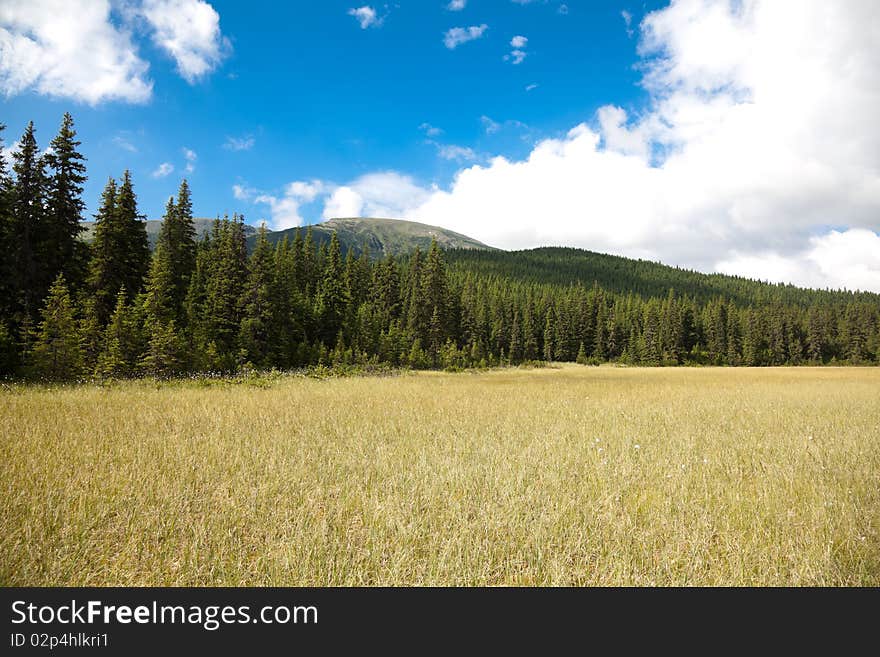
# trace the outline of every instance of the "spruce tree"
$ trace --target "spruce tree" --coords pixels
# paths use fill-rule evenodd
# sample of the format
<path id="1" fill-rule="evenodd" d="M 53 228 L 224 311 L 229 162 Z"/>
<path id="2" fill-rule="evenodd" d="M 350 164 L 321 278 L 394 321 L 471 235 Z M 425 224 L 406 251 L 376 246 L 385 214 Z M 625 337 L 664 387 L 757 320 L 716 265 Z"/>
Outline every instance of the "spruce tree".
<path id="1" fill-rule="evenodd" d="M 95 374 L 102 378 L 123 378 L 132 374 L 136 363 L 139 357 L 136 321 L 131 304 L 127 304 L 127 293 L 121 288 L 117 294 L 115 307 L 110 320 L 104 332 L 103 345 L 96 364 Z"/>
<path id="2" fill-rule="evenodd" d="M 232 220 L 225 219 L 218 224 L 218 233 L 212 244 L 212 253 L 206 279 L 204 304 L 201 318 L 204 349 L 212 354 L 209 365 L 210 369 L 233 370 L 238 362 L 238 339 L 241 317 L 241 300 L 247 278 L 247 255 L 242 218 L 235 214 Z"/>
<path id="3" fill-rule="evenodd" d="M 326 344 L 333 344 L 338 333 L 341 328 L 349 300 L 344 280 L 339 240 L 334 230 L 327 254 L 323 275 L 316 302 L 316 313 L 319 323 L 319 338 Z"/>
<path id="4" fill-rule="evenodd" d="M 105 325 L 113 309 L 116 295 L 123 286 L 123 278 L 116 264 L 121 252 L 122 240 L 116 218 L 116 209 L 117 185 L 114 179 L 110 177 L 102 193 L 100 206 L 95 216 L 94 238 L 88 283 L 91 293 L 95 301 L 95 314 L 100 325 Z"/>
<path id="5" fill-rule="evenodd" d="M 73 379 L 81 374 L 82 363 L 75 311 L 62 273 L 58 275 L 48 293 L 42 312 L 42 320 L 39 327 L 38 337 L 33 349 L 33 357 L 35 373 L 42 378 L 57 380 Z"/>
<path id="6" fill-rule="evenodd" d="M 12 317 L 17 301 L 13 256 L 17 247 L 14 232 L 13 205 L 13 183 L 8 171 L 6 161 L 2 155 L 3 149 L 2 133 L 5 128 L 4 124 L 0 123 L 0 319 L 0 330 L 6 331 L 8 336 L 12 336 L 12 327 L 5 323 Z"/>
<path id="7" fill-rule="evenodd" d="M 44 228 L 46 189 L 45 162 L 39 155 L 32 121 L 21 138 L 18 151 L 13 154 L 15 179 L 12 194 L 12 209 L 10 226 L 11 254 L 11 268 L 14 292 L 15 308 L 19 314 L 33 320 L 51 281 L 47 280 L 47 269 L 42 258 L 41 232 Z"/>
<path id="8" fill-rule="evenodd" d="M 273 344 L 272 326 L 275 315 L 272 292 L 274 284 L 274 257 L 266 236 L 266 229 L 264 224 L 260 229 L 256 246 L 249 260 L 249 273 L 242 300 L 242 316 L 239 333 L 239 344 L 241 352 L 240 360 L 260 368 L 269 366 Z"/>
<path id="9" fill-rule="evenodd" d="M 169 292 L 169 304 L 178 323 L 183 320 L 185 312 L 184 308 L 190 279 L 195 268 L 196 250 L 196 232 L 193 224 L 191 194 L 185 178 L 179 187 L 176 204 L 172 198 L 167 203 L 158 241 L 163 243 L 168 254 L 172 286 Z"/>
<path id="10" fill-rule="evenodd" d="M 121 240 L 121 258 L 116 264 L 122 273 L 122 281 L 125 288 L 134 298 L 141 290 L 150 264 L 150 251 L 144 216 L 138 212 L 136 195 L 133 188 L 130 172 L 125 170 L 116 199 L 116 219 L 118 223 Z"/>
<path id="11" fill-rule="evenodd" d="M 147 279 L 144 303 L 147 324 L 149 328 L 159 325 L 163 325 L 178 318 L 178 310 L 174 304 L 175 283 L 172 259 L 170 251 L 165 240 L 159 240 L 152 256 L 150 269 Z"/>
<path id="12" fill-rule="evenodd" d="M 44 221 L 42 255 L 48 275 L 54 277 L 63 272 L 71 289 L 77 289 L 84 279 L 86 263 L 85 259 L 86 251 L 78 238 L 83 229 L 81 223 L 82 215 L 85 205 L 81 197 L 86 179 L 84 158 L 77 150 L 81 143 L 77 141 L 72 116 L 65 112 L 58 134 L 52 141 L 45 159 L 51 172 L 47 180 L 47 203 Z"/>

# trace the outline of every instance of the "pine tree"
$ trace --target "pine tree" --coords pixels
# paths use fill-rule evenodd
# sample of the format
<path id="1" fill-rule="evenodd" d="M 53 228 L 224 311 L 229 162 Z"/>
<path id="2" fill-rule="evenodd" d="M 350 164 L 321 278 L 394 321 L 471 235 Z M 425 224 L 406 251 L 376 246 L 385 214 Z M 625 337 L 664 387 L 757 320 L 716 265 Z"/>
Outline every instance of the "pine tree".
<path id="1" fill-rule="evenodd" d="M 45 162 L 39 155 L 32 121 L 21 138 L 18 151 L 13 154 L 15 178 L 12 195 L 12 210 L 10 226 L 11 254 L 11 269 L 13 280 L 15 308 L 18 313 L 33 320 L 50 282 L 42 255 L 41 232 L 44 228 L 46 189 Z"/>
<path id="2" fill-rule="evenodd" d="M 86 251 L 78 238 L 83 229 L 81 221 L 85 205 L 81 197 L 86 179 L 84 158 L 77 150 L 81 143 L 77 141 L 72 116 L 65 112 L 58 134 L 52 141 L 45 159 L 51 173 L 47 180 L 47 205 L 44 219 L 42 256 L 48 275 L 54 277 L 63 272 L 71 288 L 76 290 L 84 280 L 86 263 L 85 259 Z"/>
<path id="3" fill-rule="evenodd" d="M 166 324 L 179 316 L 174 304 L 175 283 L 172 258 L 167 241 L 160 239 L 157 244 L 152 256 L 150 269 L 147 279 L 144 304 L 146 315 L 147 326 L 151 328 L 155 326 Z"/>
<path id="4" fill-rule="evenodd" d="M 552 306 L 548 310 L 546 317 L 543 338 L 543 359 L 548 362 L 553 361 L 554 354 L 553 350 L 555 330 L 554 323 L 554 316 L 555 312 Z"/>
<path id="5" fill-rule="evenodd" d="M 14 232 L 13 202 L 14 196 L 13 182 L 7 170 L 5 158 L 0 155 L 0 317 L 0 331 L 5 331 L 4 335 L 10 344 L 14 343 L 12 326 L 5 323 L 12 318 L 17 303 L 16 280 L 13 257 L 17 248 Z M 0 154 L 4 151 L 2 133 L 6 126 L 0 122 Z M 10 354 L 14 361 L 14 349 Z M 3 373 L 9 373 L 4 368 Z"/>
<path id="6" fill-rule="evenodd" d="M 190 279 L 195 268 L 196 250 L 196 232 L 193 224 L 191 195 L 187 181 L 183 179 L 179 189 L 176 203 L 170 198 L 167 204 L 158 242 L 163 243 L 169 257 L 172 287 L 169 292 L 169 303 L 175 317 L 179 322 L 183 319 L 185 312 L 184 308 Z"/>
<path id="7" fill-rule="evenodd" d="M 239 333 L 239 342 L 242 361 L 261 368 L 269 365 L 272 346 L 272 326 L 275 313 L 272 300 L 272 290 L 274 283 L 274 257 L 266 236 L 266 229 L 264 224 L 260 229 L 257 244 L 249 260 L 249 273 L 242 300 L 242 317 Z"/>
<path id="8" fill-rule="evenodd" d="M 100 324 L 105 325 L 112 311 L 116 295 L 123 286 L 123 278 L 115 264 L 121 256 L 121 236 L 116 220 L 116 209 L 117 185 L 114 179 L 110 177 L 102 193 L 101 203 L 95 217 L 94 241 L 92 248 L 92 258 L 90 264 L 89 287 L 95 302 L 95 314 Z"/>
<path id="9" fill-rule="evenodd" d="M 74 307 L 69 295 L 63 275 L 59 273 L 48 293 L 42 312 L 42 321 L 39 327 L 39 334 L 33 350 L 33 357 L 35 372 L 40 377 L 53 380 L 74 379 L 81 373 L 82 361 L 79 345 L 77 326 Z"/>
<path id="10" fill-rule="evenodd" d="M 139 214 L 137 207 L 137 199 L 134 192 L 130 172 L 125 170 L 116 198 L 116 218 L 119 228 L 119 234 L 122 240 L 120 258 L 116 265 L 122 273 L 122 281 L 125 288 L 134 298 L 142 289 L 150 265 L 150 249 L 143 215 Z"/>
<path id="11" fill-rule="evenodd" d="M 145 355 L 140 359 L 138 364 L 141 370 L 149 376 L 164 378 L 175 376 L 184 370 L 184 344 L 177 330 L 174 319 L 166 321 L 153 322 L 150 327 L 150 335 Z"/>
<path id="12" fill-rule="evenodd" d="M 344 280 L 339 240 L 335 231 L 331 239 L 323 274 L 316 302 L 316 313 L 319 323 L 319 339 L 326 344 L 332 344 L 341 328 L 349 300 Z"/>
<path id="13" fill-rule="evenodd" d="M 203 310 L 200 318 L 203 349 L 214 354 L 209 360 L 209 368 L 227 371 L 234 369 L 238 360 L 238 337 L 241 319 L 241 301 L 247 279 L 247 256 L 242 217 L 234 215 L 232 220 L 226 219 L 218 224 L 218 232 L 212 244 L 213 251 L 209 259 L 209 266 L 206 276 Z"/>
<path id="14" fill-rule="evenodd" d="M 127 302 L 127 295 L 124 289 L 120 289 L 117 295 L 115 308 L 110 320 L 104 332 L 103 347 L 97 361 L 95 374 L 102 378 L 122 378 L 131 375 L 138 358 L 136 321 L 131 307 Z"/>

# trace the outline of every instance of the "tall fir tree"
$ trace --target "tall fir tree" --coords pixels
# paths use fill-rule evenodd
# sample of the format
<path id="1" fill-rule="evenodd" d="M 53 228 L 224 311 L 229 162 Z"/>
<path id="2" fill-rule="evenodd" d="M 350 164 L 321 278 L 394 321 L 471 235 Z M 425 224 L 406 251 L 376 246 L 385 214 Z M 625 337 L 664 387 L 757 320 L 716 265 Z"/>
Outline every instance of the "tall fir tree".
<path id="1" fill-rule="evenodd" d="M 46 207 L 46 187 L 45 162 L 39 155 L 33 122 L 30 122 L 20 140 L 18 150 L 13 153 L 13 169 L 15 176 L 12 192 L 12 209 L 10 226 L 11 248 L 11 260 L 15 305 L 14 313 L 33 321 L 50 282 L 42 255 L 41 233 L 44 227 Z"/>
<path id="2" fill-rule="evenodd" d="M 348 292 L 345 285 L 340 245 L 337 234 L 334 230 L 330 243 L 316 302 L 316 316 L 319 322 L 319 338 L 326 345 L 335 344 L 337 336 L 342 326 L 349 301 Z"/>
<path id="3" fill-rule="evenodd" d="M 42 320 L 39 326 L 38 336 L 33 349 L 33 364 L 35 374 L 42 378 L 54 380 L 72 379 L 80 375 L 83 363 L 80 350 L 78 328 L 74 308 L 62 273 L 58 275 L 48 293 L 42 312 Z"/>
<path id="4" fill-rule="evenodd" d="M 239 333 L 240 361 L 260 368 L 269 367 L 273 348 L 273 343 L 279 337 L 272 332 L 275 315 L 275 309 L 273 301 L 273 293 L 275 272 L 273 251 L 267 239 L 266 228 L 264 224 L 260 229 L 256 245 L 248 263 L 248 277 L 241 303 L 242 307 L 242 315 Z"/>
<path id="5" fill-rule="evenodd" d="M 116 218 L 119 223 L 120 234 L 122 238 L 122 252 L 124 259 L 116 264 L 122 272 L 124 286 L 133 298 L 141 291 L 149 268 L 150 260 L 150 251 L 144 216 L 139 213 L 137 205 L 137 198 L 134 191 L 130 171 L 126 169 L 119 187 L 116 202 Z"/>
<path id="6" fill-rule="evenodd" d="M 51 143 L 45 159 L 50 172 L 47 179 L 47 197 L 44 221 L 42 255 L 48 275 L 53 277 L 63 273 L 70 289 L 78 289 L 85 278 L 87 250 L 79 237 L 83 230 L 81 222 L 85 205 L 81 197 L 86 179 L 85 158 L 76 150 L 82 143 L 77 141 L 72 115 L 65 113 L 58 133 Z"/>

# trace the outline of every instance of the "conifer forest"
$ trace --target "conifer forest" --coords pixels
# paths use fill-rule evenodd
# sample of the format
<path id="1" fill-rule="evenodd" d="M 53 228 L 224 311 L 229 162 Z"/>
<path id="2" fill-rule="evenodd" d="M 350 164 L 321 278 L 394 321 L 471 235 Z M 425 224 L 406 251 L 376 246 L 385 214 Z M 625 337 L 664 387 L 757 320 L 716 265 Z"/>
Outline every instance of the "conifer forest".
<path id="1" fill-rule="evenodd" d="M 518 252 L 491 250 L 442 250 L 437 245 L 404 253 L 374 254 L 364 245 L 315 240 L 308 226 L 274 242 L 265 227 L 248 239 L 242 216 L 217 218 L 207 235 L 198 235 L 193 223 L 192 191 L 185 178 L 167 202 L 156 247 L 151 250 L 131 173 L 107 181 L 96 212 L 93 240 L 83 239 L 85 164 L 71 114 L 65 114 L 57 134 L 43 151 L 31 122 L 19 139 L 10 169 L 0 160 L 0 241 L 3 254 L 0 295 L 0 372 L 5 378 L 47 380 L 175 376 L 248 370 L 291 370 L 311 367 L 457 369 L 555 361 L 588 364 L 761 366 L 850 364 L 875 366 L 880 360 L 880 295 L 849 291 L 809 290 L 715 274 L 711 275 L 574 249 L 544 248 Z"/>

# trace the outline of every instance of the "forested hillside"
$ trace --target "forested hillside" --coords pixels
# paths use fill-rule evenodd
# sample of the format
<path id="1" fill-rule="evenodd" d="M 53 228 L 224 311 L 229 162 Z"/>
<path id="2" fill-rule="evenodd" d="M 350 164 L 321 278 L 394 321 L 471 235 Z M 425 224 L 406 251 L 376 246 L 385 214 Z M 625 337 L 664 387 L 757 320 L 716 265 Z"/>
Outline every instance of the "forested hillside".
<path id="1" fill-rule="evenodd" d="M 0 286 L 0 371 L 5 376 L 63 380 L 87 377 L 170 376 L 195 372 L 232 372 L 242 368 L 295 368 L 316 365 L 386 365 L 418 368 L 486 366 L 545 360 L 648 365 L 713 364 L 718 365 L 877 364 L 880 359 L 880 296 L 845 292 L 816 292 L 679 270 L 660 265 L 567 249 L 540 249 L 528 252 L 452 251 L 446 256 L 435 241 L 406 255 L 372 258 L 368 247 L 343 251 L 337 231 L 323 242 L 312 228 L 282 235 L 275 245 L 263 229 L 250 250 L 242 217 L 215 221 L 207 238 L 199 241 L 186 179 L 167 204 L 153 253 L 129 172 L 107 182 L 96 216 L 93 242 L 80 240 L 84 167 L 71 116 L 65 115 L 60 131 L 42 156 L 30 124 L 19 142 L 11 173 L 0 163 L 0 245 L 5 255 Z"/>

